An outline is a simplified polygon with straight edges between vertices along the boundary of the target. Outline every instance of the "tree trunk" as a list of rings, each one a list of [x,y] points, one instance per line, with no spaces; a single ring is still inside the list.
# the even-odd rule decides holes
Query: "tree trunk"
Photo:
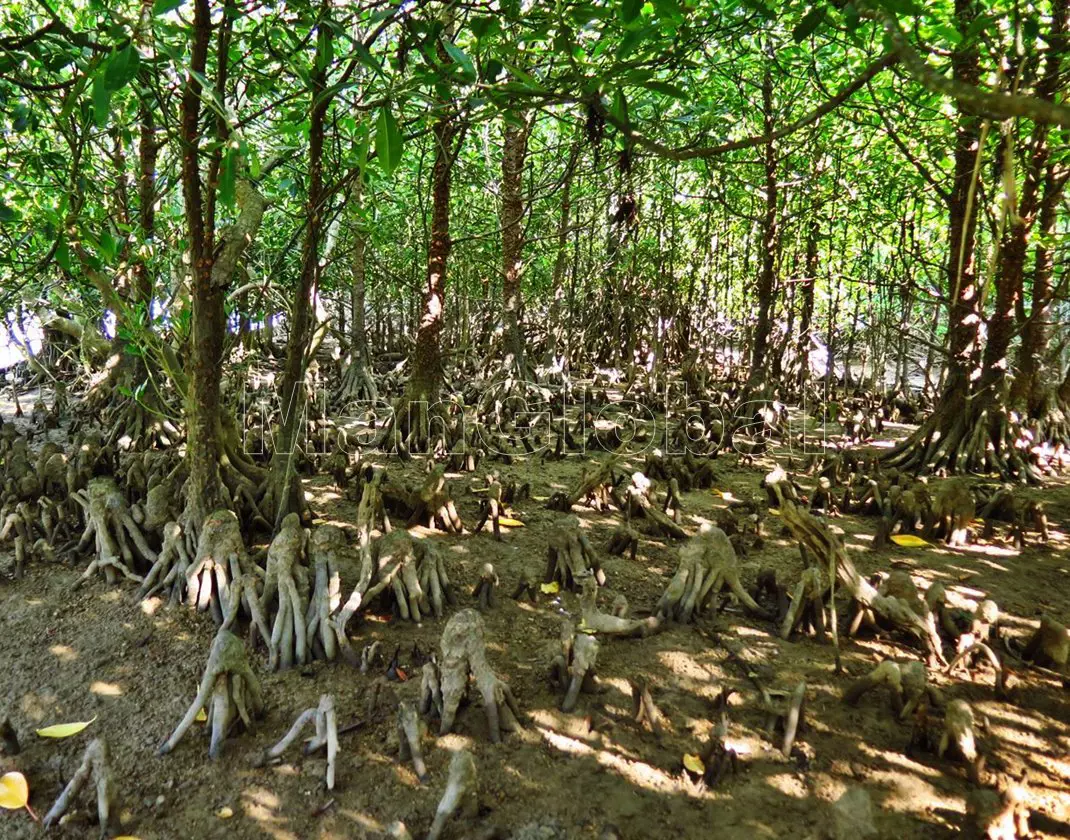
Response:
[[[815,214],[810,221],[807,231],[805,248],[804,273],[802,292],[803,303],[800,319],[796,353],[799,361],[798,382],[800,389],[805,388],[810,378],[810,352],[812,341],[811,332],[814,312],[816,277],[818,266],[818,242],[820,230],[819,222]]]
[[[750,356],[750,380],[753,385],[760,385],[768,361],[766,357],[772,325],[772,313],[774,301],[776,262],[779,245],[778,194],[777,174],[779,161],[775,144],[772,138],[775,122],[773,107],[773,88],[771,63],[767,63],[762,86],[763,117],[766,140],[764,148],[765,206],[762,222],[762,242],[761,265],[757,285],[758,309]]]
[[[278,531],[284,518],[290,513],[301,513],[304,508],[300,481],[296,469],[298,452],[303,444],[306,407],[305,371],[312,326],[312,297],[319,271],[319,256],[324,214],[323,161],[325,122],[332,96],[325,92],[329,65],[331,26],[319,26],[314,71],[310,78],[309,175],[301,274],[292,307],[281,388],[282,412],[271,462],[271,504],[266,511],[274,514],[274,532]]]
[[[192,320],[188,386],[186,395],[187,469],[185,520],[187,541],[194,545],[205,515],[227,504],[220,467],[224,454],[222,435],[220,389],[223,343],[226,328],[225,293],[238,262],[257,234],[267,202],[248,182],[240,181],[235,188],[240,215],[215,248],[213,225],[206,224],[203,187],[199,168],[201,131],[199,124],[201,95],[211,31],[211,14],[208,0],[195,0],[190,65],[180,109],[180,130],[184,151],[181,168],[182,189],[190,253]]]
[[[573,143],[563,177],[560,210],[556,234],[556,253],[551,282],[551,303],[548,321],[550,333],[547,349],[546,365],[552,364],[561,351],[561,346],[564,336],[561,326],[564,316],[562,309],[565,297],[564,280],[568,262],[568,238],[571,210],[571,194],[572,182],[581,146],[578,141]]]
[[[408,384],[408,400],[433,403],[441,393],[444,377],[440,344],[445,293],[447,263],[451,245],[449,226],[450,220],[450,195],[453,162],[456,154],[452,147],[460,129],[454,116],[446,115],[439,118],[434,125],[435,158],[432,175],[432,216],[426,275],[421,314],[411,363],[412,367]]]
[[[530,126],[523,115],[516,115],[513,120],[505,119],[502,163],[501,212],[503,274],[504,370],[524,381],[527,375],[525,345],[521,327],[522,290],[521,284],[524,237],[523,219],[525,211],[522,190],[528,138]]]

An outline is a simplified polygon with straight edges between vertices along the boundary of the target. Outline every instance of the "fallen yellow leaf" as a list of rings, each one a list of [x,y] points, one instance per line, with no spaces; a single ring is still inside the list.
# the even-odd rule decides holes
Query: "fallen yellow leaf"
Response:
[[[207,713],[203,708],[196,713],[194,720],[197,722],[207,722]]]
[[[915,535],[905,534],[891,536],[890,539],[893,543],[902,547],[922,547],[930,545],[927,541]]]
[[[532,500],[539,502],[544,502],[548,501],[550,497],[546,496],[538,496],[532,495]]]
[[[683,757],[683,766],[689,771],[698,775],[703,775],[705,772],[705,768],[704,764],[699,756],[692,754],[685,754]]]
[[[18,772],[9,772],[0,777],[0,808],[11,810],[18,810],[27,806],[29,794],[28,785],[24,775]]]
[[[91,720],[82,722],[76,722],[52,725],[41,729],[36,730],[36,734],[41,737],[58,739],[70,737],[81,732],[97,719],[95,715]]]
[[[469,489],[473,494],[477,494],[486,493],[490,487],[480,487],[478,488],[474,487]]]
[[[225,806],[216,812],[216,816],[220,819],[229,819],[234,816],[234,812],[232,808],[228,806]]]
[[[524,523],[518,520],[504,517],[499,517],[499,524],[503,526],[510,527],[523,527]]]
[[[560,585],[556,580],[549,583],[545,583],[541,585],[541,591],[546,594],[557,594],[560,590]]]

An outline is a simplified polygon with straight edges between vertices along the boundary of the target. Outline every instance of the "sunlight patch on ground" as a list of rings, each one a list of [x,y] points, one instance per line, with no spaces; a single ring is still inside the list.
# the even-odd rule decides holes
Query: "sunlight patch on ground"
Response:
[[[809,793],[803,781],[796,774],[782,773],[769,775],[765,780],[767,784],[787,796],[798,799],[804,799],[808,797]]]
[[[288,821],[276,814],[280,806],[280,802],[276,794],[262,788],[253,788],[243,792],[242,797],[243,801],[242,806],[246,816],[256,821],[263,830],[275,840],[297,840],[297,835],[284,827]]]
[[[90,687],[90,692],[99,696],[115,697],[124,695],[121,687],[116,684],[100,681],[94,681]]]
[[[140,606],[141,611],[147,616],[151,617],[155,615],[164,602],[161,598],[154,596],[141,601]]]
[[[568,755],[592,757],[603,767],[614,771],[631,783],[642,788],[660,793],[678,793],[681,789],[678,779],[657,768],[643,762],[631,761],[604,750],[598,750],[581,741],[544,728],[539,727],[539,733],[550,746]]]
[[[58,658],[63,662],[74,662],[78,657],[77,652],[69,646],[60,644],[56,644],[49,648],[49,652]]]

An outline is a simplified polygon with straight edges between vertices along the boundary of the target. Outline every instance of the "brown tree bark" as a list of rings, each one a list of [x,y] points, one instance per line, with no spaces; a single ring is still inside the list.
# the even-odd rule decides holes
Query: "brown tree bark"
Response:
[[[200,124],[201,81],[205,72],[212,26],[209,0],[194,0],[190,62],[180,109],[180,136],[182,145],[181,178],[190,255],[192,315],[192,331],[188,363],[188,385],[186,394],[187,470],[185,520],[187,540],[194,544],[206,514],[228,504],[219,467],[224,457],[222,434],[220,388],[225,320],[224,300],[229,283],[239,260],[257,233],[267,203],[249,183],[239,182],[236,189],[239,217],[224,233],[216,249],[214,242],[214,225],[206,225],[204,193],[200,170]]]
[[[776,266],[780,237],[778,209],[778,189],[777,176],[779,161],[778,154],[773,137],[775,118],[773,107],[773,87],[771,62],[768,58],[762,85],[762,101],[764,130],[767,139],[764,149],[765,203],[761,233],[761,264],[757,284],[758,311],[751,348],[750,365],[750,381],[753,386],[760,385],[766,368],[772,322],[776,276]]]
[[[523,114],[504,120],[502,168],[501,209],[500,214],[502,233],[503,284],[504,370],[524,380],[528,374],[524,339],[521,326],[522,290],[521,286],[523,250],[525,237],[523,223],[525,211],[522,188],[530,125]]]
[[[292,307],[281,388],[282,410],[271,466],[270,504],[264,512],[274,514],[274,531],[278,531],[284,518],[290,513],[302,513],[304,508],[301,484],[296,469],[300,448],[305,444],[303,422],[306,416],[307,397],[304,380],[312,329],[312,296],[319,274],[320,246],[324,228],[323,221],[324,206],[323,159],[326,116],[334,95],[326,92],[332,34],[331,26],[318,26],[319,33],[313,71],[310,77],[309,148],[309,182],[307,195],[305,236],[302,251],[302,268]]]
[[[818,246],[820,230],[820,224],[816,214],[811,218],[806,234],[804,268],[804,275],[802,287],[802,306],[796,350],[799,366],[797,382],[800,388],[805,388],[810,379],[810,352],[812,341],[812,328],[815,300],[816,275],[818,270]]]
[[[444,380],[440,341],[443,323],[447,263],[451,248],[450,227],[450,202],[452,169],[456,154],[453,145],[461,130],[456,117],[447,113],[437,120],[432,131],[435,147],[435,158],[432,173],[432,214],[427,266],[421,312],[413,355],[407,395],[409,400],[433,403],[440,395]]]

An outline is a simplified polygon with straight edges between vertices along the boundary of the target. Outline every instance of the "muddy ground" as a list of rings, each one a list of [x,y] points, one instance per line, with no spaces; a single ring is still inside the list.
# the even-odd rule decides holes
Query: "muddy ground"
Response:
[[[489,822],[511,830],[535,820],[555,821],[569,838],[595,837],[612,824],[622,837],[821,837],[825,808],[850,785],[861,785],[873,794],[879,837],[949,837],[959,833],[970,787],[963,767],[927,754],[906,755],[911,725],[895,722],[882,698],[869,695],[854,709],[839,700],[849,676],[833,674],[833,646],[806,637],[781,642],[772,625],[747,617],[735,606],[644,640],[603,640],[598,669],[606,693],[583,696],[575,714],[562,714],[545,678],[563,615],[579,616],[575,594],[543,595],[535,607],[506,597],[525,567],[541,575],[549,531],[564,519],[535,498],[516,505],[515,516],[526,524],[496,543],[489,534],[454,536],[427,533],[447,554],[461,606],[473,605],[470,593],[484,562],[494,562],[502,578],[503,598],[486,619],[491,663],[513,689],[528,717],[526,729],[492,746],[477,701],[462,711],[454,734],[424,741],[430,779],[421,786],[410,765],[396,761],[395,698],[416,690],[418,679],[393,685],[368,719],[364,694],[375,678],[340,663],[269,675],[263,649],[251,653],[268,701],[267,717],[252,731],[228,740],[222,758],[212,763],[202,723],[166,758],[155,753],[193,699],[215,628],[208,617],[154,601],[135,603],[132,584],[109,588],[99,578],[75,592],[70,589],[84,565],[32,565],[23,581],[0,580],[0,715],[10,716],[25,749],[4,764],[27,774],[34,811],[46,812],[92,736],[104,736],[111,747],[123,833],[141,838],[372,838],[398,818],[418,837],[427,830],[444,785],[451,750],[463,745],[474,752],[479,772],[482,814],[476,824],[454,826],[449,837],[464,837]],[[1052,523],[1052,542],[1017,551],[1001,536],[954,551],[943,547],[870,549],[875,519],[833,519],[861,572],[906,566],[923,586],[943,580],[954,602],[967,607],[987,596],[997,601],[1006,615],[1006,633],[1024,637],[1042,614],[1070,623],[1070,487],[1058,482],[1042,491]],[[969,700],[988,724],[981,740],[992,767],[1030,774],[1030,802],[1038,837],[1070,836],[1070,692],[1040,674],[1014,669],[1014,703],[995,701],[992,672],[981,671],[974,682],[935,676],[950,696]],[[645,538],[636,561],[607,555],[604,540],[619,516],[576,510],[609,575],[603,605],[622,592],[635,612],[650,611],[676,566],[676,544]],[[337,789],[323,789],[323,758],[303,758],[296,748],[281,763],[256,769],[251,758],[282,736],[298,713],[333,693],[342,727],[358,724],[342,736]],[[776,737],[766,733],[756,691],[715,638],[738,640],[772,675],[770,687],[785,688],[807,681],[807,727],[790,759],[781,758]],[[727,742],[739,753],[738,772],[710,791],[693,784],[680,768],[683,754],[700,750],[711,728],[710,700],[725,686],[735,688]],[[390,650],[401,644],[403,668],[413,644],[436,648],[445,619],[415,625],[374,615],[349,626],[357,646],[381,638]],[[797,546],[783,536],[776,516],[765,517],[766,545],[745,558],[744,584],[751,583],[759,566],[773,566],[781,580],[793,582],[801,568]],[[531,482],[534,497],[546,497],[575,480],[585,460],[577,456],[560,463],[515,462],[501,473]],[[670,724],[662,739],[624,719],[630,709],[629,677],[652,678],[656,701]],[[919,657],[902,639],[844,639],[843,663],[856,676],[887,656]],[[717,490],[760,499],[759,482],[770,461],[744,466],[729,454],[717,459]],[[352,527],[357,505],[322,477],[306,485],[312,506],[322,520]],[[683,524],[691,531],[726,503],[718,492],[696,491],[685,495]],[[478,516],[480,475],[454,477],[454,496],[469,528]],[[25,811],[0,813],[0,838],[36,837],[38,826]],[[96,718],[84,734],[58,741],[35,737],[37,726]],[[84,796],[78,814],[57,836],[95,837],[90,800]],[[417,460],[405,469],[414,483],[423,467]],[[591,732],[590,720],[613,726]]]

